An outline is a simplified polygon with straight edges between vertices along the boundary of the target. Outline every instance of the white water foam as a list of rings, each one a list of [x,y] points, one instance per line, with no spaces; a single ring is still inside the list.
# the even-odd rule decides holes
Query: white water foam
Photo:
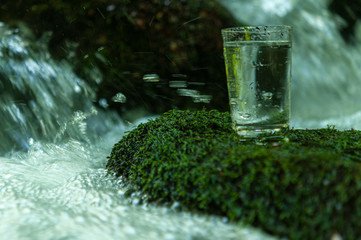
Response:
[[[222,239],[245,239],[249,240],[274,239],[256,230],[227,223],[220,217],[205,216],[176,211],[168,208],[140,205],[123,196],[125,190],[117,179],[107,174],[104,169],[107,154],[110,152],[112,144],[117,141],[127,128],[121,125],[92,145],[74,139],[62,144],[45,144],[34,142],[27,153],[21,152],[14,153],[7,158],[0,158],[0,239],[87,239],[111,239],[154,240],[165,239],[169,240]]]

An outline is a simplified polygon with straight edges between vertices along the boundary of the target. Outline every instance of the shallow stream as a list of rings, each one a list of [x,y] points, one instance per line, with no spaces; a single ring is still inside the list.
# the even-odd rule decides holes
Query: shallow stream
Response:
[[[127,199],[123,195],[125,190],[118,180],[106,174],[104,167],[106,163],[106,157],[110,152],[112,144],[123,134],[124,129],[121,125],[91,145],[74,140],[70,140],[60,144],[33,143],[28,153],[13,153],[9,158],[0,158],[0,239],[63,239],[130,239],[134,240],[138,239],[157,240],[162,239],[173,240],[240,239],[272,239],[255,230],[225,223],[225,219],[216,217],[196,215],[176,211],[176,204],[171,208],[138,205],[136,200]]]

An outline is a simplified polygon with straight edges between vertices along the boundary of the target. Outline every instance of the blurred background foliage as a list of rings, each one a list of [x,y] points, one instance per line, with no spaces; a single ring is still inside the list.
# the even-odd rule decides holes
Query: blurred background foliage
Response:
[[[182,108],[199,109],[204,107],[227,110],[228,106],[227,95],[220,29],[238,24],[229,13],[213,0],[176,1],[164,0],[151,0],[147,1],[139,0],[92,0],[88,1],[52,0],[43,1],[35,0],[8,0],[1,3],[0,21],[16,25],[21,21],[26,23],[39,38],[47,31],[52,31],[49,43],[49,48],[54,57],[59,59],[68,58],[75,64],[75,72],[97,89],[97,102],[101,102],[100,106],[116,108],[122,115],[141,106],[148,113],[160,113],[172,108]],[[124,94],[128,100],[124,103],[114,102],[111,98],[118,93]],[[100,74],[94,70],[100,69]]]
[[[329,6],[330,10],[340,16],[344,21],[344,25],[341,30],[341,32],[343,36],[348,42],[353,43],[354,39],[355,30],[356,24],[360,21],[361,17],[361,0],[330,0],[330,2]]]

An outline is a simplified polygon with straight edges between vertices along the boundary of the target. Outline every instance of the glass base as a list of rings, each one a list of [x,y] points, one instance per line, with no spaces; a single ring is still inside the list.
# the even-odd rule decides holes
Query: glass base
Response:
[[[280,140],[284,139],[284,137],[281,133],[282,131],[287,129],[289,128],[288,124],[277,124],[275,125],[268,125],[256,126],[234,125],[233,127],[234,129],[240,137],[244,139],[248,139],[252,140],[257,139],[267,140],[268,139],[272,141],[273,140]]]

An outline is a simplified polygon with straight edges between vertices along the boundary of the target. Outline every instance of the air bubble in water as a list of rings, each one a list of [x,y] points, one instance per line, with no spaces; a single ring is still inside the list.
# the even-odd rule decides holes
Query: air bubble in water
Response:
[[[75,85],[74,87],[74,91],[77,93],[80,93],[81,91],[81,87],[80,89],[79,85]]]
[[[271,100],[273,96],[274,95],[270,92],[267,92],[263,91],[262,94],[262,98],[265,100]]]
[[[247,113],[242,113],[244,114],[240,114],[240,117],[243,119],[249,119],[251,116],[251,114]]]

